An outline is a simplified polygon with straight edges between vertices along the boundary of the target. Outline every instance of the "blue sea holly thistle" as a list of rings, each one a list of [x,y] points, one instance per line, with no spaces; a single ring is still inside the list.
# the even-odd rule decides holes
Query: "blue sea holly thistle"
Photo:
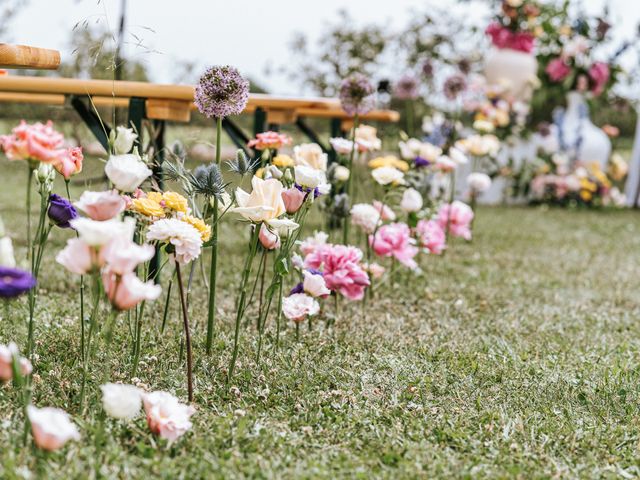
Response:
[[[249,82],[241,76],[236,68],[229,66],[214,66],[207,69],[201,77],[196,87],[194,101],[200,112],[207,117],[216,119],[216,165],[220,166],[221,156],[221,145],[222,119],[230,115],[238,115],[245,109],[249,95]],[[214,196],[212,227],[212,253],[211,258],[206,349],[207,353],[211,352],[215,314],[215,299],[218,244],[218,208],[219,196]]]
[[[364,75],[356,73],[346,78],[341,84],[339,94],[340,99],[343,110],[349,115],[353,116],[353,125],[351,135],[352,145],[347,167],[351,173],[356,149],[355,133],[358,126],[360,115],[368,113],[374,107],[374,87]],[[348,244],[349,226],[349,218],[344,218],[343,229],[343,243]],[[348,196],[348,200],[351,201],[352,189],[352,175],[349,175],[345,188],[345,192]]]

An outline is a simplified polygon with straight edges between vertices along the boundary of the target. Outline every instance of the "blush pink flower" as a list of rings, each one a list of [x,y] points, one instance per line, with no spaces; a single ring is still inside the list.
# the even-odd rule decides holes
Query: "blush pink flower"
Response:
[[[10,381],[13,377],[13,360],[16,356],[19,368],[22,376],[30,375],[32,371],[32,363],[27,359],[20,356],[18,346],[12,342],[7,345],[0,345],[0,381]]]
[[[306,193],[294,187],[293,187],[283,190],[281,195],[283,200],[286,211],[289,215],[297,212],[301,207],[306,197]]]
[[[396,219],[396,215],[392,209],[387,205],[375,199],[372,203],[375,208],[379,212],[381,220],[386,221],[393,221]]]
[[[108,268],[103,271],[102,278],[104,287],[107,297],[115,309],[122,311],[128,310],[134,307],[143,301],[148,301],[157,299],[161,293],[161,287],[152,281],[144,282],[140,280],[134,272],[130,272],[120,275]]]
[[[282,311],[286,318],[295,322],[301,322],[309,316],[316,315],[320,309],[318,302],[312,297],[304,293],[296,293],[284,298],[282,302]]]
[[[190,418],[196,411],[194,407],[180,402],[175,396],[162,390],[143,395],[143,403],[148,425],[152,433],[173,442],[190,430],[192,426]]]
[[[471,230],[471,226],[474,216],[472,209],[464,203],[456,200],[451,204],[443,204],[438,211],[437,221],[441,228],[446,231],[448,225],[449,234],[455,237],[461,237],[467,240],[471,240],[472,236]]]
[[[67,239],[66,247],[59,252],[56,257],[56,262],[62,265],[71,272],[79,275],[83,275],[88,273],[93,270],[102,266],[99,256],[99,250],[90,246],[84,241],[78,238]]]
[[[116,190],[100,192],[86,191],[81,194],[79,201],[73,204],[92,219],[98,221],[103,221],[111,219],[123,212],[126,206],[126,201]]]
[[[154,256],[155,250],[153,246],[148,244],[139,245],[127,238],[123,237],[119,237],[114,239],[102,248],[100,252],[100,257],[101,263],[107,264],[110,271],[119,275],[124,275],[133,271],[138,264],[148,261]]]
[[[316,251],[317,248],[321,246],[327,245],[328,234],[324,232],[320,231],[316,231],[313,236],[309,236],[304,240],[300,242],[300,250],[302,255],[306,256]]]
[[[268,250],[274,250],[280,246],[280,239],[279,235],[275,232],[270,230],[265,223],[261,223],[260,229],[258,238],[263,247]]]
[[[304,261],[305,268],[322,270],[327,288],[337,292],[352,300],[362,300],[365,289],[370,283],[369,278],[361,264],[362,250],[352,246],[325,244],[316,245],[315,250],[308,254]]]
[[[29,405],[27,408],[27,414],[31,424],[32,432],[36,446],[44,450],[51,451],[57,450],[64,446],[69,440],[80,440],[80,435],[76,426],[72,422],[68,414],[64,411],[60,409],[51,407],[39,408]]]
[[[601,62],[595,62],[591,67],[588,72],[590,78],[593,85],[591,89],[595,96],[599,95],[603,92],[606,85],[609,80],[610,70],[608,64]]]
[[[73,175],[81,173],[84,159],[81,147],[74,147],[63,152],[53,163],[54,168],[67,180]]]
[[[549,77],[553,82],[560,82],[564,80],[570,73],[571,69],[562,58],[556,58],[551,60],[545,69],[545,71]]]
[[[393,257],[409,268],[414,269],[417,265],[414,258],[420,250],[414,245],[415,241],[411,236],[411,231],[408,225],[401,223],[392,223],[379,228],[375,235],[369,235],[369,243],[376,255],[383,257]]]
[[[441,254],[446,247],[446,236],[444,231],[437,221],[433,220],[420,220],[416,226],[416,232],[420,246],[427,250],[433,254]]]
[[[255,139],[250,140],[247,145],[249,148],[253,148],[257,150],[264,150],[268,149],[275,150],[282,148],[282,146],[291,144],[291,138],[287,135],[272,131],[266,131],[268,132],[258,133]]]

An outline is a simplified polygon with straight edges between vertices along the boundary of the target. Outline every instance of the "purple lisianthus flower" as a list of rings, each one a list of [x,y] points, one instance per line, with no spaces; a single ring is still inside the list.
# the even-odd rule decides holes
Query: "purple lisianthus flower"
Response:
[[[29,272],[14,268],[4,267],[0,266],[0,298],[14,298],[30,290],[36,285],[36,280]]]
[[[430,165],[430,162],[426,159],[423,158],[419,156],[417,156],[414,161],[416,167],[426,167]]]
[[[348,115],[365,114],[372,110],[374,106],[374,87],[364,75],[356,73],[346,78],[341,84],[339,94],[340,101],[343,109]]]
[[[322,195],[322,193],[318,187],[313,188],[313,189],[309,187],[304,187],[296,183],[295,182],[294,187],[297,189],[302,192],[309,194],[312,190],[314,195],[314,199],[315,199]],[[305,196],[305,201],[307,197],[308,196]]]
[[[299,293],[304,293],[303,283],[301,282],[299,282],[296,286],[292,288],[288,296]]]
[[[416,99],[419,95],[419,85],[418,80],[414,76],[409,74],[405,74],[398,80],[395,86],[394,91],[395,96],[399,99],[404,100],[412,100]]]
[[[78,217],[77,209],[66,199],[56,194],[51,194],[49,198],[49,203],[48,216],[50,220],[60,228],[71,228],[70,221]]]
[[[210,118],[224,118],[231,115],[239,115],[245,109],[249,96],[249,81],[243,78],[235,67],[227,66],[214,66],[207,69],[201,77],[195,91],[194,102],[201,113]]]

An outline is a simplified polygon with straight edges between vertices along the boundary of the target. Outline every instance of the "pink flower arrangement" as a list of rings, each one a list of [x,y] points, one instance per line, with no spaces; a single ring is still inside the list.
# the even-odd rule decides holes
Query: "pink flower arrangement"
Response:
[[[415,241],[411,236],[411,231],[408,225],[401,223],[392,223],[379,228],[375,235],[369,235],[369,243],[376,255],[383,257],[393,257],[406,266],[412,269],[418,267],[414,259],[419,250],[415,245]]]
[[[560,82],[564,80],[571,72],[571,68],[567,64],[563,58],[558,58],[551,60],[545,69],[545,71],[549,77],[553,82]]]
[[[416,232],[420,245],[430,253],[438,255],[442,253],[446,247],[446,236],[444,230],[436,220],[420,220],[416,226]]]
[[[455,237],[461,237],[467,240],[471,240],[472,236],[471,229],[471,224],[474,217],[473,211],[469,206],[457,200],[450,204],[443,204],[438,211],[437,221],[441,228],[446,231],[448,226],[449,234]]]
[[[500,49],[510,49],[526,53],[531,53],[535,46],[535,38],[531,33],[525,32],[514,32],[496,22],[492,22],[487,28],[485,33],[490,36],[493,45]]]
[[[281,148],[285,145],[289,145],[291,142],[291,138],[287,135],[272,131],[266,131],[268,132],[258,133],[255,139],[250,140],[247,145],[251,148],[255,148],[257,150],[277,150]]]
[[[369,278],[361,263],[362,259],[362,250],[352,246],[325,244],[316,244],[316,248],[307,255],[304,261],[305,268],[309,268],[322,270],[325,282],[328,289],[339,293],[351,300],[361,300],[364,295],[365,289],[370,283]]]

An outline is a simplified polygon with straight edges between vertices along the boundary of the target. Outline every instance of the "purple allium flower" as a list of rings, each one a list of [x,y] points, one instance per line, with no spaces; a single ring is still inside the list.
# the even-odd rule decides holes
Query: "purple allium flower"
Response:
[[[394,93],[397,98],[401,100],[412,100],[416,99],[419,95],[419,85],[418,81],[414,76],[409,74],[405,74],[398,80],[396,84],[394,89]]]
[[[49,203],[48,216],[50,220],[60,228],[71,228],[70,221],[74,219],[78,216],[77,211],[73,205],[66,199],[56,194],[51,194],[49,198]]]
[[[374,106],[374,87],[363,74],[355,73],[343,80],[340,87],[339,96],[343,110],[349,115],[365,114],[372,110]]]
[[[230,66],[214,66],[207,69],[200,79],[195,91],[194,102],[201,113],[207,117],[222,118],[232,115],[239,115],[245,109],[249,96],[249,81],[243,78],[240,74],[238,70]]]
[[[450,100],[455,100],[461,92],[463,92],[467,87],[466,79],[463,75],[459,74],[454,74],[445,81],[443,88],[443,92],[446,98]]]
[[[431,79],[433,77],[434,73],[434,67],[433,63],[429,60],[427,60],[423,63],[422,68],[422,72],[423,76],[427,79]]]
[[[36,280],[29,272],[14,268],[4,267],[0,266],[0,298],[12,298],[21,295],[36,286]]]

